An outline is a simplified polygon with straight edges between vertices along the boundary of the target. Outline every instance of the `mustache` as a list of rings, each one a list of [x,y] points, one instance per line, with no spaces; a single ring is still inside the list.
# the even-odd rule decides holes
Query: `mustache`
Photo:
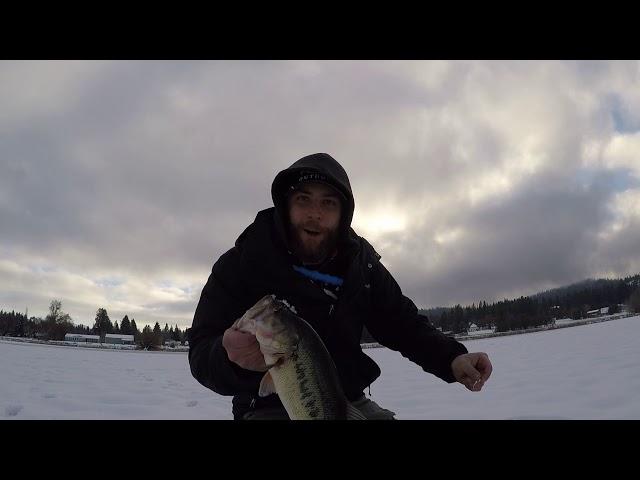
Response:
[[[327,230],[314,223],[310,223],[308,224],[304,224],[298,228],[305,229],[317,232],[324,232]]]

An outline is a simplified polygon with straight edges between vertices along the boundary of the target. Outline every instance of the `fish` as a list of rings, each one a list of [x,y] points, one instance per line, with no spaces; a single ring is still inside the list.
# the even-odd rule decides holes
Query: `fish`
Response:
[[[276,299],[275,295],[266,295],[234,323],[235,328],[255,335],[268,368],[261,381],[258,393],[262,398],[275,392],[279,397],[290,419],[295,420],[366,420],[365,416],[349,402],[345,395],[341,385],[335,364],[321,338],[311,325],[295,313],[286,302]]]

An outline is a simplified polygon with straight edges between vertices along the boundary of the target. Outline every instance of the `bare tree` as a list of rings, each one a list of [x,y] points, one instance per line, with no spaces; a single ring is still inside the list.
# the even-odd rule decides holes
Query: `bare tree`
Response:
[[[45,319],[45,330],[49,339],[56,340],[63,340],[66,333],[72,329],[73,325],[71,318],[68,314],[62,311],[62,301],[55,299],[50,302],[49,313]]]

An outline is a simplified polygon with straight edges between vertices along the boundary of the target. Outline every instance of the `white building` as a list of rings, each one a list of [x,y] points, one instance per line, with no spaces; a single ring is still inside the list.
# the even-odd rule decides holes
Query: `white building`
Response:
[[[65,341],[73,342],[96,343],[100,343],[100,337],[97,335],[90,335],[78,334],[66,333],[65,336]]]
[[[105,344],[115,344],[134,345],[134,335],[106,334],[105,337]]]
[[[603,315],[607,315],[609,311],[609,307],[602,307],[602,308],[591,310],[587,312],[587,316],[590,317],[598,317]]]

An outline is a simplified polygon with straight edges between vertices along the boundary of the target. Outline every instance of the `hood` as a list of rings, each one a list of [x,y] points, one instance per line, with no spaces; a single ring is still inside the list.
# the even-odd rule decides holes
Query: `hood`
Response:
[[[276,222],[277,227],[285,242],[288,246],[286,238],[286,225],[288,221],[287,198],[291,186],[302,176],[318,174],[323,181],[337,189],[342,195],[342,211],[339,229],[339,243],[343,243],[348,241],[355,205],[350,183],[346,171],[333,157],[325,153],[316,153],[302,158],[277,174],[272,184],[271,193],[275,208]]]

